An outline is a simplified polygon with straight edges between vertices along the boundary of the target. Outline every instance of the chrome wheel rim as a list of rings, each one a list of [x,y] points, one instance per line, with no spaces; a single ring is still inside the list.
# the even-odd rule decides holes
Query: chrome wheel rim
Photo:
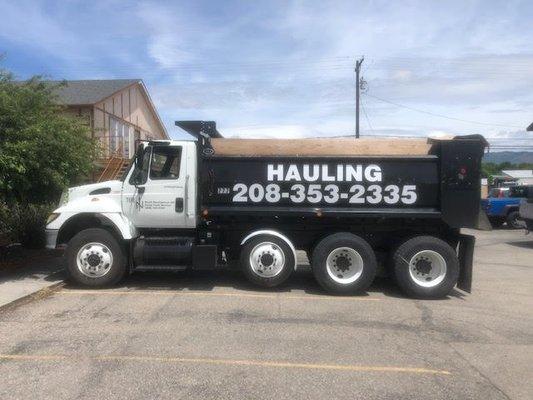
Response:
[[[107,274],[110,270],[113,263],[113,258],[112,253],[108,247],[104,244],[96,242],[90,242],[81,247],[77,254],[76,260],[78,269],[85,276],[93,278],[98,278]]]
[[[348,247],[341,247],[333,250],[328,256],[326,262],[326,269],[330,278],[336,282],[342,284],[349,284],[354,282],[362,276],[364,263],[362,257],[355,249]]]
[[[409,271],[411,278],[417,285],[428,288],[437,286],[444,280],[447,270],[447,265],[445,260],[439,253],[432,250],[422,250],[414,255],[409,262]]]
[[[272,242],[263,242],[256,245],[251,251],[249,261],[253,272],[257,275],[262,277],[271,278],[276,276],[282,272],[286,259],[283,251],[280,246]]]

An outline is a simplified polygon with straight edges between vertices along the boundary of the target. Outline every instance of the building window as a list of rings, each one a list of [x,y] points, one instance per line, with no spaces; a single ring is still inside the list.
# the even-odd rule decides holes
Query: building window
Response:
[[[134,129],[129,125],[118,119],[114,118],[111,116],[109,117],[110,135],[110,150],[112,154],[119,155],[126,158],[130,158],[130,146],[132,142]]]

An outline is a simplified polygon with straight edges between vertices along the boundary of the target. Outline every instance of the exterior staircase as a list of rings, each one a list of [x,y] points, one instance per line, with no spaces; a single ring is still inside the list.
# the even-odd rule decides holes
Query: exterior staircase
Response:
[[[114,155],[108,159],[103,162],[105,166],[102,170],[97,179],[97,182],[100,182],[119,179],[122,175],[128,168],[130,164],[131,160],[129,159]]]
[[[102,157],[96,164],[99,173],[93,175],[93,180],[96,182],[100,182],[119,179],[129,167],[131,162],[126,151],[124,153],[122,137],[117,142],[117,137],[113,136],[109,137],[105,136],[100,138],[102,146]]]

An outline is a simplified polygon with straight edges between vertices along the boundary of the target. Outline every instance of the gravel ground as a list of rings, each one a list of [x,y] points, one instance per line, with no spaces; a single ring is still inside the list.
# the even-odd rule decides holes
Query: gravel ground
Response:
[[[533,399],[531,368],[533,357],[533,236],[524,236],[523,231],[498,230],[490,232],[476,232],[477,240],[473,294],[455,291],[445,300],[425,301],[407,299],[387,280],[377,281],[365,295],[351,297],[331,297],[324,294],[314,281],[308,268],[303,266],[283,288],[267,291],[253,288],[236,272],[160,274],[135,274],[119,287],[106,290],[89,290],[67,286],[46,297],[0,311],[0,399],[62,398],[126,398],[279,399],[340,398],[365,399]]]

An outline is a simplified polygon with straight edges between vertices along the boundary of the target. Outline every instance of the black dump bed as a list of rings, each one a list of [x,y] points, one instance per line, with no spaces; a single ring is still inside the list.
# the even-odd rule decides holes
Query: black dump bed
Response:
[[[465,227],[480,228],[480,173],[481,161],[487,142],[480,136],[475,135],[439,140],[399,140],[395,142],[367,139],[363,141],[331,138],[318,141],[250,140],[226,139],[222,138],[199,140],[200,209],[211,217],[244,215],[278,217],[287,216],[309,216],[353,218],[429,218],[440,219],[453,228]]]

